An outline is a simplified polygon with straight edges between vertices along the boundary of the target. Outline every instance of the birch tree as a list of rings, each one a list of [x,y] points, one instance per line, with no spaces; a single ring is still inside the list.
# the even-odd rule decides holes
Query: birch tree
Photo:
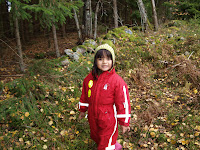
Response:
[[[155,5],[155,1],[153,0],[151,0],[152,10],[153,15],[154,27],[155,31],[159,30],[158,29],[158,22],[156,9]]]
[[[148,19],[147,16],[146,10],[144,4],[142,0],[138,0],[137,2],[139,9],[141,17],[142,30],[145,32],[147,28],[148,25],[147,20]]]
[[[101,0],[100,0],[97,2],[95,14],[94,27],[94,39],[96,39],[97,35],[97,25],[98,17],[99,7]]]
[[[77,29],[79,41],[77,42],[83,42],[82,34],[81,31],[78,18],[77,14],[75,9],[73,7],[74,17]],[[72,3],[72,0],[71,1]]]

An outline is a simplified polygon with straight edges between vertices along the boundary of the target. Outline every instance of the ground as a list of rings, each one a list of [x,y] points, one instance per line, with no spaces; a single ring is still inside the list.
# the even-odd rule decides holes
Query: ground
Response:
[[[38,58],[36,59],[44,58],[51,59],[56,57],[54,45],[53,37],[54,36],[50,37],[50,48],[48,48],[48,39],[42,35],[39,36],[32,39],[27,43],[23,45],[23,51],[24,61],[27,66],[31,61],[33,59]],[[15,41],[8,43],[3,43],[2,41],[3,45],[4,51],[1,57],[1,59],[0,66],[1,64],[0,73],[0,80],[6,82],[10,81],[23,75],[19,70],[19,67],[17,57],[17,50],[15,49],[16,45]],[[64,55],[64,50],[67,49],[72,49],[77,44],[78,40],[78,36],[77,32],[68,32],[70,33],[66,33],[66,37],[59,36],[60,34],[58,33],[58,42],[59,48],[61,55]]]

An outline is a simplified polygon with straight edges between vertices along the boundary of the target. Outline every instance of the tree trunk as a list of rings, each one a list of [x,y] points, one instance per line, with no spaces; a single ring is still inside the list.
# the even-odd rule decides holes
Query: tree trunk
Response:
[[[82,43],[83,41],[81,30],[79,24],[79,22],[77,14],[75,9],[73,9],[74,13],[74,17],[77,29],[78,33],[78,39],[79,37],[78,42],[78,43]],[[73,0],[71,0],[71,1],[72,1]]]
[[[23,72],[25,72],[25,66],[23,60],[22,47],[20,38],[19,29],[18,20],[16,16],[15,21],[15,27],[16,33],[17,47],[19,56],[19,60],[20,70]]]
[[[114,20],[114,27],[117,28],[118,28],[118,18],[117,5],[117,0],[113,0],[113,6]]]
[[[98,18],[99,6],[100,0],[97,2],[95,14],[94,27],[94,38],[96,41],[97,33],[97,22]]]
[[[60,54],[58,46],[57,37],[56,32],[56,28],[54,24],[52,26],[53,35],[55,48],[56,52],[56,56],[59,57],[60,57]]]
[[[155,5],[155,1],[153,0],[151,0],[152,8],[153,18],[154,24],[154,28],[156,32],[158,29],[158,22],[156,9]]]
[[[85,35],[87,38],[91,38],[92,36],[92,15],[91,4],[91,0],[86,0],[85,9]]]
[[[66,36],[66,32],[65,25],[63,22],[62,27],[62,37],[65,37]]]
[[[139,0],[137,1],[140,13],[141,17],[142,30],[145,32],[147,29],[148,24],[147,21],[147,16],[144,4],[142,0]]]

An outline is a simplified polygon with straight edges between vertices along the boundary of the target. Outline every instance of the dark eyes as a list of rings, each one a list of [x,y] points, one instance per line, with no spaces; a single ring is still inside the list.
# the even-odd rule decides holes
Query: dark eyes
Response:
[[[98,60],[102,60],[105,58],[98,58],[96,59]],[[110,60],[111,60],[111,58],[107,58],[104,59]]]

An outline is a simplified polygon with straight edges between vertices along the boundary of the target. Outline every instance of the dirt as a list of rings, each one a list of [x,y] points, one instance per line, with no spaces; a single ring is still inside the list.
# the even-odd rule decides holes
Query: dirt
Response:
[[[16,44],[14,40],[10,40],[10,42],[1,43],[3,47],[3,52],[1,52],[0,71],[0,81],[4,82],[5,83],[20,77],[24,74],[20,72],[16,47]],[[28,66],[32,59],[52,59],[56,58],[55,50],[54,45],[53,36],[49,37],[50,41],[50,47],[48,47],[48,38],[46,38],[42,35],[32,39],[28,42],[24,44],[23,45],[22,50],[23,48],[23,55],[24,63]],[[58,41],[59,49],[61,55],[65,55],[64,52],[65,49],[71,49],[75,46],[77,45],[78,40],[78,36],[76,32],[69,32],[71,33],[66,33],[66,36],[64,37],[58,35],[57,37]]]

